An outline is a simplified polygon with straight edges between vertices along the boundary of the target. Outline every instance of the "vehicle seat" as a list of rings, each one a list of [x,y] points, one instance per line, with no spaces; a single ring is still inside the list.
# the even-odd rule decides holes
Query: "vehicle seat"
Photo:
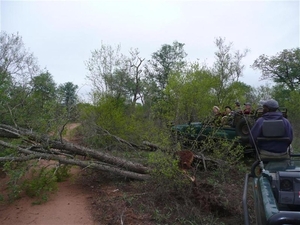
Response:
[[[263,123],[262,127],[262,131],[263,137],[258,137],[257,139],[258,143],[261,141],[285,142],[289,143],[290,142],[290,138],[286,136],[286,131],[283,120],[264,120]],[[288,148],[283,150],[284,153],[273,153],[260,149],[260,153],[261,159],[274,159],[286,159],[290,157],[290,153]]]

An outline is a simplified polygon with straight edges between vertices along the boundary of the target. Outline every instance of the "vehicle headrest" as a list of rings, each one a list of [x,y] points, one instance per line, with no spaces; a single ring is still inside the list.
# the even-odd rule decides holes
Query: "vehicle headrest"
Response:
[[[262,128],[262,132],[264,137],[284,137],[286,134],[285,126],[284,125],[284,121],[282,120],[264,120],[263,123]]]

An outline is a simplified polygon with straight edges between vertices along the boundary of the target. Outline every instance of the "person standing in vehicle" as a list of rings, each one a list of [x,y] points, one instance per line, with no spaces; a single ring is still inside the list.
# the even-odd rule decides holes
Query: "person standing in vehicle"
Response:
[[[241,112],[242,111],[241,108],[240,104],[237,100],[237,102],[235,102],[235,112]]]
[[[230,106],[225,106],[225,110],[222,114],[222,116],[232,116],[233,112]]]
[[[268,100],[263,103],[263,115],[256,121],[251,130],[250,141],[253,147],[256,143],[256,145],[260,150],[261,153],[267,154],[271,153],[271,155],[282,155],[286,154],[288,149],[290,145],[293,140],[293,129],[290,123],[287,119],[283,117],[283,115],[279,110],[278,112],[279,105],[277,101],[272,99]],[[276,141],[263,141],[257,142],[257,138],[259,137],[263,137],[262,133],[262,129],[263,121],[266,120],[281,120],[284,122],[285,130],[285,136],[289,138],[289,141],[280,142]]]
[[[244,104],[245,107],[243,111],[244,114],[251,114],[252,112],[251,102],[250,104],[249,102]]]
[[[222,113],[220,113],[220,108],[217,106],[213,106],[213,107],[212,111],[214,116],[218,116]]]
[[[218,106],[213,106],[213,112],[212,110],[213,114],[213,121],[214,125],[219,126],[221,125],[222,112],[221,114],[220,109]]]

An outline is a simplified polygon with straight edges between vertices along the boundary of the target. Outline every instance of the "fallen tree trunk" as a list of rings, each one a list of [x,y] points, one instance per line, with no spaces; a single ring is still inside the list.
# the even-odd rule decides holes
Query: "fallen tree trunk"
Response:
[[[133,179],[142,180],[148,179],[150,168],[146,167],[141,164],[133,162],[120,158],[92,149],[88,148],[65,141],[52,140],[50,136],[46,135],[40,135],[25,129],[18,129],[5,125],[0,125],[0,137],[21,139],[28,146],[24,147],[17,146],[7,142],[0,140],[0,145],[12,149],[16,149],[23,156],[11,157],[0,157],[0,161],[25,161],[38,158],[49,160],[55,160],[65,164],[76,165],[82,167],[87,167],[100,170]],[[73,155],[81,155],[90,160],[84,160],[74,159]]]
[[[20,154],[11,156],[0,157],[0,162],[11,161],[19,162],[20,161],[27,161],[35,159],[55,160],[63,164],[77,165],[83,168],[90,168],[107,172],[120,176],[123,176],[131,179],[142,180],[150,179],[151,168],[145,166],[139,163],[131,161],[102,152],[99,150],[89,148],[72,143],[62,139],[58,140],[48,135],[42,134],[38,134],[30,130],[12,127],[7,125],[0,124],[0,137],[5,138],[4,140],[0,140],[0,145],[5,147],[1,149],[14,149]],[[219,160],[215,160],[208,158],[201,154],[201,156],[195,154],[194,157],[198,162],[202,162],[204,169],[207,170],[206,162],[210,162],[218,167],[225,163]],[[163,151],[168,151],[159,146],[149,142],[144,142],[143,145],[150,147],[154,151],[159,149]],[[118,141],[131,147],[138,148],[138,145],[126,141],[113,135],[113,137]],[[16,142],[8,143],[9,139],[18,139],[20,144],[15,144]],[[84,156],[84,159],[79,159],[75,157],[77,155]],[[109,132],[101,130],[107,135],[111,135]]]

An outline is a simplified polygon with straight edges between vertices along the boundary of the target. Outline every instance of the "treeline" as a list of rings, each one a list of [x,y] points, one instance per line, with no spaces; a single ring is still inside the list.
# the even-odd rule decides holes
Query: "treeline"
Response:
[[[212,106],[216,105],[223,109],[226,105],[233,105],[235,101],[253,103],[254,107],[262,99],[274,98],[279,101],[280,105],[288,108],[288,115],[296,127],[299,116],[300,104],[298,100],[300,96],[299,88],[300,82],[300,48],[283,50],[274,56],[261,55],[253,62],[252,67],[262,73],[261,79],[266,79],[274,82],[274,86],[265,85],[255,88],[240,81],[244,67],[242,60],[247,56],[248,50],[234,51],[232,43],[226,43],[225,38],[215,38],[215,61],[211,67],[198,62],[188,62],[183,43],[175,41],[171,44],[164,44],[148,59],[141,57],[139,49],[131,49],[127,55],[122,54],[120,45],[115,47],[103,44],[97,49],[91,52],[91,57],[84,62],[89,73],[86,78],[90,81],[92,87],[90,103],[85,103],[79,99],[77,93],[79,87],[71,82],[56,84],[50,72],[41,70],[34,55],[26,49],[19,34],[9,34],[1,31],[0,40],[0,105],[1,123],[48,133],[59,134],[66,123],[73,122],[78,122],[82,124],[81,134],[84,138],[84,143],[96,147],[105,147],[110,148],[116,145],[112,135],[93,130],[94,124],[112,134],[134,143],[148,141],[165,146],[169,146],[169,124],[201,120],[211,112]]]

